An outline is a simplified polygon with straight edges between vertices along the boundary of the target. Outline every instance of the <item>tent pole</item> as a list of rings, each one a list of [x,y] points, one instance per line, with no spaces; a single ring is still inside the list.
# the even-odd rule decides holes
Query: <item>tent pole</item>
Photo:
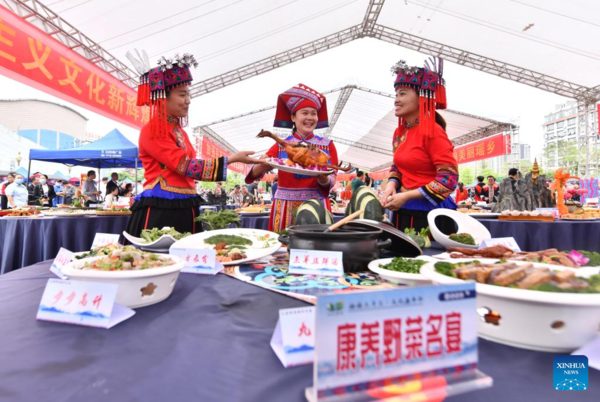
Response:
[[[29,159],[29,161],[27,175],[28,176],[27,179],[28,185],[29,183],[29,179],[31,176],[30,171],[31,173],[31,159]]]

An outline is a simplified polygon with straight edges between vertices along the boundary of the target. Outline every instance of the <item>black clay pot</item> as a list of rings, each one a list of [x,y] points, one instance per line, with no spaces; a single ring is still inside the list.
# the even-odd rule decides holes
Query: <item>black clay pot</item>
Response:
[[[379,258],[380,249],[388,247],[391,243],[390,239],[382,241],[378,240],[382,230],[349,223],[334,231],[323,233],[330,225],[314,225],[292,226],[288,228],[288,236],[279,236],[279,241],[287,246],[288,251],[292,249],[333,251],[342,251],[344,271],[348,273],[366,271],[369,262]]]

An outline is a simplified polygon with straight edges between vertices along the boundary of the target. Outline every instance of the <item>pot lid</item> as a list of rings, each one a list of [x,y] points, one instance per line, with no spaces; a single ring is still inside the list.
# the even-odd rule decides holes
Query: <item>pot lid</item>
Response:
[[[391,238],[393,244],[382,252],[391,254],[392,256],[415,257],[423,254],[422,250],[415,241],[406,234],[397,229],[393,226],[387,223],[366,219],[357,219],[350,222],[354,225],[361,225],[367,227],[380,229],[384,232],[380,236],[381,239]]]

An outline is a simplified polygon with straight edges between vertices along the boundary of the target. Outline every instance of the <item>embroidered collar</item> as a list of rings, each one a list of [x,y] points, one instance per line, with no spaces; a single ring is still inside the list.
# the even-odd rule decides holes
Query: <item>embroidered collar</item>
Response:
[[[419,120],[418,118],[413,122],[407,122],[405,123],[405,127],[408,129],[412,128],[418,125],[419,125]]]
[[[175,117],[173,117],[169,115],[167,115],[167,122],[174,125],[178,125],[179,123],[179,119]]]
[[[302,135],[296,131],[294,131],[293,136],[298,140],[307,142],[314,138],[316,134],[312,133],[308,134],[306,137],[302,137]]]

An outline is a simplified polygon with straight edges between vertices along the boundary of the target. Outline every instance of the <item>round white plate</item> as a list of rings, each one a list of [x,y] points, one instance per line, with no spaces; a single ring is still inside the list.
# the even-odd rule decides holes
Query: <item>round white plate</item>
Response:
[[[270,159],[267,159],[266,162],[272,167],[279,170],[295,174],[298,174],[308,176],[329,175],[334,173],[334,169],[322,171],[318,170],[312,170],[294,167],[280,164],[275,162]]]
[[[434,240],[436,241],[446,248],[457,247],[477,249],[482,241],[493,238],[486,227],[475,219],[463,213],[457,211],[441,208],[429,212],[427,216],[429,227]],[[467,245],[450,240],[448,235],[446,235],[439,230],[435,224],[435,219],[439,216],[446,216],[454,220],[458,227],[456,233],[469,233],[475,240],[476,245]]]
[[[379,275],[383,279],[389,282],[397,284],[402,284],[410,286],[423,286],[432,284],[431,280],[420,274],[405,273],[396,271],[392,271],[379,266],[382,265],[389,264],[394,258],[387,258],[385,259],[378,259],[370,262],[368,266],[369,270]],[[427,262],[437,262],[438,260],[428,256],[420,256],[414,259],[429,261]]]
[[[241,211],[237,213],[244,216],[261,216],[268,215],[271,213],[267,211],[263,212],[245,212]]]
[[[253,242],[253,245],[243,250],[247,257],[246,259],[239,260],[221,263],[226,266],[231,265],[238,265],[268,256],[276,252],[282,245],[277,241],[273,242],[271,247],[263,248],[264,241],[259,240],[258,237],[268,235],[270,239],[276,239],[280,236],[273,232],[264,230],[239,228],[241,229],[223,229],[203,232],[189,236],[174,243],[171,247],[184,248],[197,248],[214,249],[214,245],[204,243],[204,239],[220,234],[235,235],[247,238]]]

